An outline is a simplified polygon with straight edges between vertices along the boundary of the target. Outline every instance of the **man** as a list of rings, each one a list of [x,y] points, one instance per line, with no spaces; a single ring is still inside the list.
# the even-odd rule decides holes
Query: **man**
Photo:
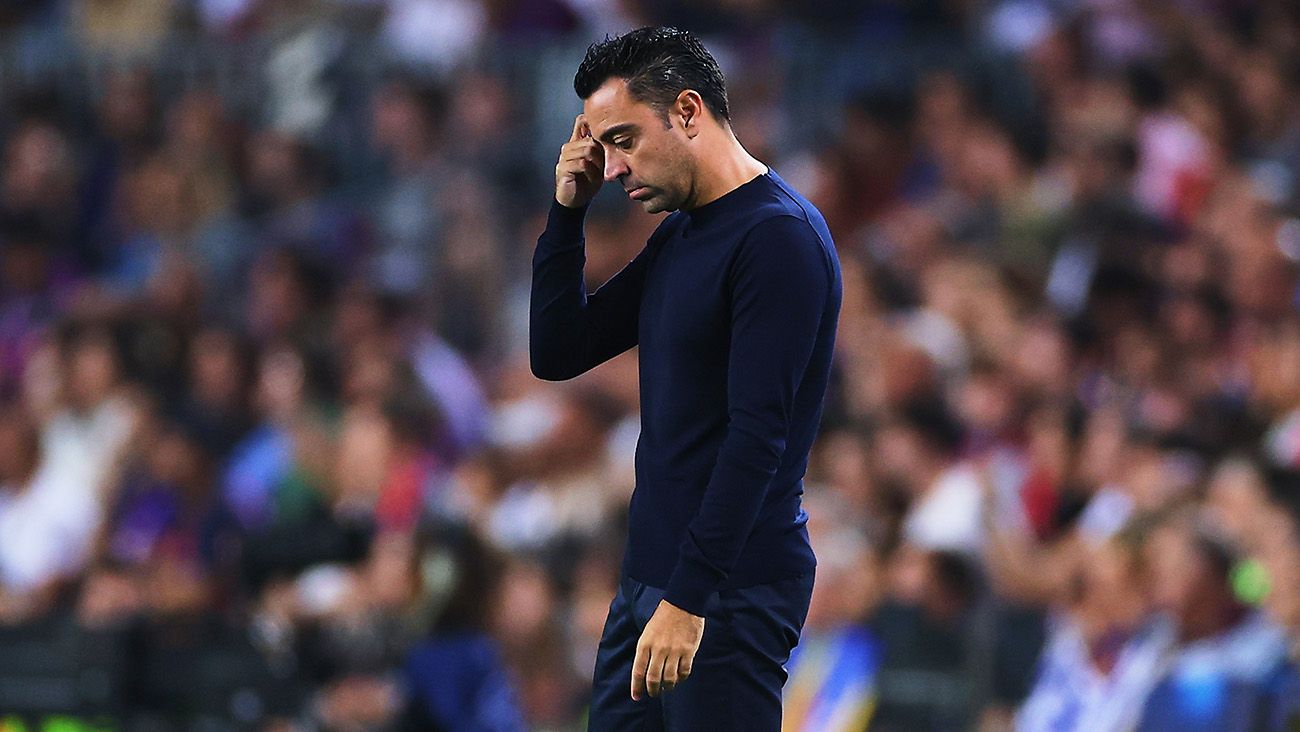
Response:
[[[1269,590],[1264,602],[1265,611],[1287,632],[1286,656],[1272,673],[1268,684],[1266,705],[1257,728],[1271,732],[1292,732],[1300,729],[1300,473],[1289,470],[1271,471],[1268,482],[1269,499],[1265,525],[1256,527],[1263,537],[1259,559],[1269,576]]]
[[[1171,616],[1177,636],[1177,647],[1163,665],[1163,673],[1146,700],[1138,729],[1148,732],[1184,732],[1192,730],[1227,732],[1253,730],[1266,708],[1270,675],[1284,662],[1286,651],[1285,632],[1268,617],[1242,600],[1234,589],[1234,572],[1241,559],[1237,547],[1210,527],[1187,523],[1166,526],[1163,541],[1149,548],[1154,558],[1152,588],[1157,604]]]
[[[574,81],[584,105],[556,166],[556,198],[534,256],[530,327],[531,368],[540,379],[567,380],[639,344],[641,421],[623,581],[610,609],[596,662],[590,729],[779,730],[784,667],[806,617],[815,566],[801,506],[802,482],[828,379],[841,292],[840,266],[824,219],[812,205],[741,146],[730,125],[724,79],[714,59],[690,33],[664,28],[644,28],[590,47]],[[582,217],[602,182],[615,182],[650,212],[671,211],[632,262],[591,295],[583,279]]]

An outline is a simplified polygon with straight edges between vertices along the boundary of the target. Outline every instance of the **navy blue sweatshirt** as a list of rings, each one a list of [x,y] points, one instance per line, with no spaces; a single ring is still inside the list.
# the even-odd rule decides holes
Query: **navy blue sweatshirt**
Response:
[[[809,572],[816,566],[800,501],[809,452],[817,430],[829,374],[842,289],[839,263],[825,220],[811,204],[770,170],[706,205],[666,216],[637,257],[590,295],[583,277],[585,259],[582,229],[585,211],[554,203],[534,254],[530,315],[530,351],[533,374],[549,381],[570,379],[639,344],[641,430],[635,457],[636,486],[631,500],[629,537],[622,571],[639,582],[666,590],[666,601],[702,617],[712,592],[781,580]]]

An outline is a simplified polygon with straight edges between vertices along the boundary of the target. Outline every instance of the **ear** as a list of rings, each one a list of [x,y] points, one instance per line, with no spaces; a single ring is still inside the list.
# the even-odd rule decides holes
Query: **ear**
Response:
[[[680,123],[688,138],[692,139],[699,134],[701,124],[704,120],[705,107],[701,96],[695,90],[687,89],[680,92],[674,103],[673,114]]]

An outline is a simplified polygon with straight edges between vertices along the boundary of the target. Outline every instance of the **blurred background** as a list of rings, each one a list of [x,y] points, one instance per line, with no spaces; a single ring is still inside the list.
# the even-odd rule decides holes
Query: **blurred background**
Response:
[[[554,159],[580,108],[570,81],[587,43],[642,24],[670,24],[698,31],[725,69],[739,139],[821,207],[835,237],[846,281],[833,380],[805,494],[819,564],[816,595],[786,689],[787,730],[1297,730],[1300,725],[1300,257],[1300,8],[1280,0],[32,0],[0,6],[0,730],[581,730],[597,640],[617,580],[638,424],[635,351],[560,386],[532,378],[526,354],[530,256],[552,197]],[[589,284],[604,282],[641,248],[657,221],[606,189],[586,220]]]

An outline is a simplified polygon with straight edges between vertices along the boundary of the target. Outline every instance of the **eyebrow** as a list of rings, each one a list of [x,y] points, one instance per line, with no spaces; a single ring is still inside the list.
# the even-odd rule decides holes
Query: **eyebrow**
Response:
[[[638,129],[636,124],[630,123],[622,123],[611,127],[601,134],[598,141],[608,144],[612,144],[614,138],[621,134],[633,132]]]

